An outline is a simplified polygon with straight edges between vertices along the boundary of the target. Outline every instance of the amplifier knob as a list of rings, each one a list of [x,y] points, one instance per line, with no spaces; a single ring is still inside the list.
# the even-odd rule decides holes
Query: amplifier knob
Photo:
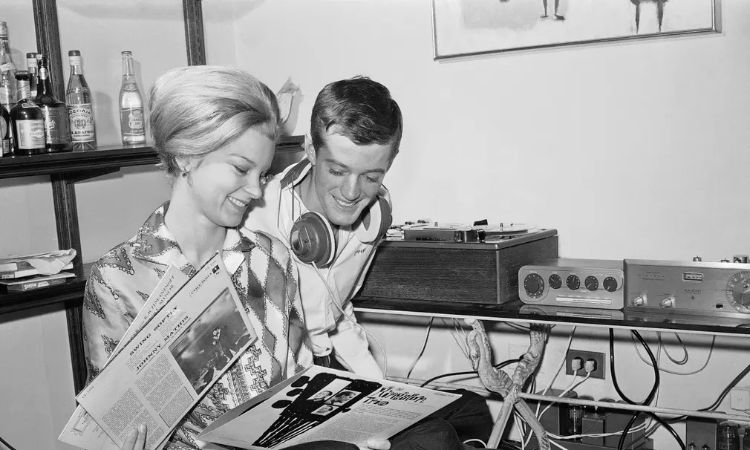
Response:
[[[580,278],[576,275],[569,275],[566,280],[566,286],[571,290],[578,290],[580,287]]]
[[[645,293],[644,295],[643,295],[633,298],[633,305],[636,306],[645,306],[647,303],[647,299]]]
[[[603,281],[603,286],[605,290],[609,292],[613,292],[617,290],[618,288],[618,283],[616,279],[614,277],[608,276]]]
[[[587,276],[584,282],[585,287],[590,291],[595,291],[598,289],[599,285],[598,279],[594,276]]]
[[[660,301],[660,306],[663,308],[674,308],[675,298],[671,295],[664,298]]]
[[[544,291],[544,280],[539,274],[535,273],[530,273],[525,277],[523,285],[526,292],[529,297],[533,298],[537,298],[541,297]]]
[[[562,281],[561,277],[557,274],[551,274],[549,278],[549,284],[551,288],[555,289],[559,289],[562,285]]]
[[[744,313],[750,312],[750,271],[742,271],[731,276],[727,282],[726,291],[729,303],[737,310]]]

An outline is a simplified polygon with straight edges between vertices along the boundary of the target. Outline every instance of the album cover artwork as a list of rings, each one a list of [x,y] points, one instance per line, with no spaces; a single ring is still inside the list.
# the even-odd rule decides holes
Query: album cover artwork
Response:
[[[361,445],[371,438],[387,439],[456,399],[457,395],[384,380],[364,378],[348,372],[314,366],[229,412],[215,421],[199,436],[200,440],[249,449],[280,449],[303,442],[323,440],[333,440]]]

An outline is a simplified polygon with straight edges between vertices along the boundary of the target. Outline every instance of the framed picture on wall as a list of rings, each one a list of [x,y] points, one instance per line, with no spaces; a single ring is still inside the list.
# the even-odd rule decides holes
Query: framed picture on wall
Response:
[[[720,31],[720,0],[432,0],[434,44],[434,57],[437,59],[595,42]]]

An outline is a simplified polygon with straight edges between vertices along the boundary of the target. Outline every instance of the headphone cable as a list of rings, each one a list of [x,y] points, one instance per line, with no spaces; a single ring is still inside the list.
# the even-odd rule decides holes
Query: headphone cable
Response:
[[[361,325],[357,321],[355,317],[351,316],[345,312],[340,303],[340,297],[332,290],[327,281],[315,263],[311,263],[312,266],[328,291],[330,297],[332,302],[341,313],[343,317],[351,321],[354,325],[358,327],[365,333],[366,337],[370,338],[377,347],[383,356],[384,364],[383,375],[386,377],[388,365],[387,354],[384,347],[375,336],[370,333]]]

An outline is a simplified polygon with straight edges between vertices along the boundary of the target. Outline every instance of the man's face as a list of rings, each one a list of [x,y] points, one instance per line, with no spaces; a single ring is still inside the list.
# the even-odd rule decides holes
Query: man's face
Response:
[[[323,145],[315,151],[309,144],[306,155],[314,166],[303,187],[303,200],[308,209],[322,214],[333,224],[339,226],[350,226],[360,218],[364,209],[374,201],[382,184],[384,176],[390,166],[391,148],[389,144],[376,144],[358,145],[343,135],[328,132],[325,136]]]

